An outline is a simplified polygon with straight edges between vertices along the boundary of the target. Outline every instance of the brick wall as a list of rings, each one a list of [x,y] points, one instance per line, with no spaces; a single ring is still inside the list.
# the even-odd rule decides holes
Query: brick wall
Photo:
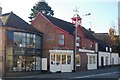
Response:
[[[43,32],[43,53],[42,57],[48,57],[49,56],[49,52],[47,51],[56,49],[65,50],[67,49],[68,50],[73,50],[73,35],[71,35],[58,27],[50,22],[50,21],[40,14],[41,15],[38,15],[34,21],[33,21],[31,25],[37,29],[41,32]],[[59,46],[59,42],[58,44],[59,40],[59,34],[64,34],[65,36],[65,46]]]

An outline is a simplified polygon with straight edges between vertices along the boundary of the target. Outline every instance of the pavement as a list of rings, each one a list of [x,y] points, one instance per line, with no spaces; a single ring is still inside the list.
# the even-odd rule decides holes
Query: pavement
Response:
[[[113,77],[114,78],[118,80],[118,76],[120,79],[120,67],[116,66],[118,67],[111,67],[103,69],[90,70],[86,71],[71,72],[67,73],[69,72],[65,73],[48,73],[36,75],[25,76],[19,77],[11,77],[4,79],[7,80],[19,80],[17,79],[21,80],[25,79],[24,80],[30,79],[28,80],[82,80],[79,78],[86,78],[88,80],[90,79],[88,78],[87,77],[89,76],[87,75],[93,75],[91,76],[95,75],[93,76],[97,75],[101,75],[101,76],[105,74],[111,74],[111,75],[107,77],[110,78],[112,77],[109,77],[113,74],[111,73],[116,73],[118,74]],[[113,79],[108,79],[111,80],[115,80]],[[95,80],[97,79],[93,79],[91,80]],[[99,80],[104,80],[102,79],[101,79]]]

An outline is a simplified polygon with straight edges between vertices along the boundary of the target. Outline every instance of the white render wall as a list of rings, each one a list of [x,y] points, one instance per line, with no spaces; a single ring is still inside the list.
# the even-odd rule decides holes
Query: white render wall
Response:
[[[118,59],[118,64],[120,64],[120,56]]]
[[[114,64],[111,65],[118,64],[120,63],[118,63],[119,59],[119,55],[116,53],[112,53],[111,56],[111,61],[112,63],[112,58],[114,58]]]
[[[105,58],[104,59],[104,67],[106,64],[105,60],[107,56],[108,58],[108,65],[110,65],[110,53],[108,52],[100,52],[98,53],[99,59],[99,66],[101,66],[101,57]]]
[[[114,53],[106,52],[100,52],[98,53],[99,59],[99,66],[101,66],[101,57],[105,58],[104,59],[104,67],[106,64],[105,60],[106,62],[106,57],[108,57],[108,65],[113,65],[120,64],[120,59],[118,53]],[[112,58],[114,58],[114,62],[113,63]]]

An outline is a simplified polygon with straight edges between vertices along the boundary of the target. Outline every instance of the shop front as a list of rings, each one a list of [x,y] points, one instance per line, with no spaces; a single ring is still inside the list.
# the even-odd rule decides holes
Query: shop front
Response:
[[[50,71],[53,72],[72,72],[73,68],[73,51],[71,50],[49,50],[50,54]]]
[[[6,74],[7,76],[11,76],[11,75],[13,76],[17,74],[18,74],[18,75],[26,72],[30,73],[28,72],[34,72],[39,71],[40,73],[41,69],[41,36],[39,35],[35,35],[37,34],[23,32],[15,31],[7,31],[6,51],[6,61],[5,59],[6,63],[6,70],[5,68]],[[16,74],[14,74],[15,72]]]

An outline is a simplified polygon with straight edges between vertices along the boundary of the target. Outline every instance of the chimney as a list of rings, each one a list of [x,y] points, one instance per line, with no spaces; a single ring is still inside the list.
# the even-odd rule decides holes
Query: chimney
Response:
[[[0,7],[0,26],[2,26],[2,7]]]

